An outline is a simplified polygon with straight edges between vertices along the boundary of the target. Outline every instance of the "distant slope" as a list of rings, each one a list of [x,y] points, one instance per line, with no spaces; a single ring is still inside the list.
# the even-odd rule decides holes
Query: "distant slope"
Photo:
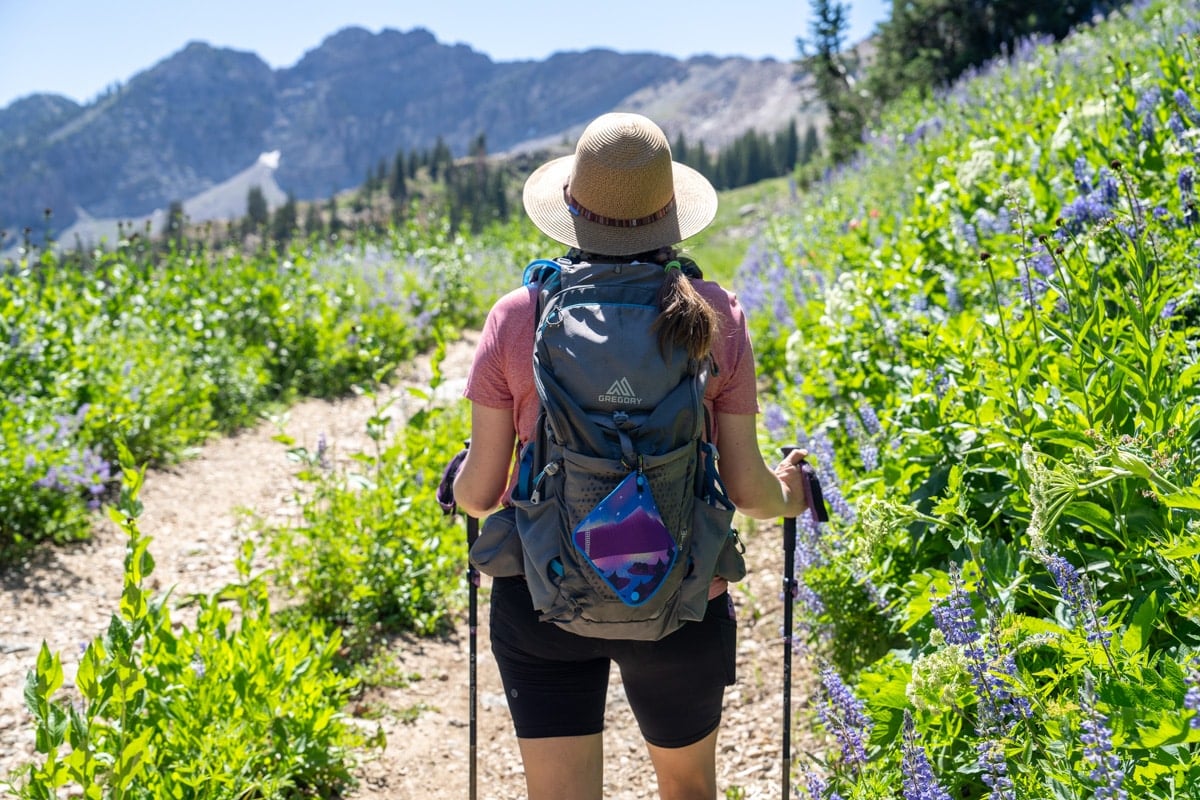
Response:
[[[685,61],[650,53],[623,54],[605,50],[556,54],[542,61],[495,62],[465,45],[442,45],[427,30],[370,32],[350,27],[331,36],[289,69],[273,70],[256,55],[194,42],[85,108],[49,95],[32,96],[0,111],[0,230],[40,224],[44,207],[54,208],[56,224],[65,226],[80,218],[137,218],[213,189],[253,164],[262,152],[280,151],[277,185],[301,199],[320,198],[362,182],[368,172],[397,152],[428,149],[441,137],[458,156],[482,132],[492,152],[527,149],[541,142],[564,143],[594,116],[617,108],[641,110],[659,120],[672,138],[679,132],[714,149],[753,128],[773,133],[804,112],[805,94],[792,65],[769,60],[696,58]]]
[[[261,154],[253,165],[221,183],[183,201],[183,212],[189,223],[195,224],[213,221],[234,220],[245,216],[249,191],[254,187],[261,188],[270,210],[285,202],[286,194],[274,179],[280,160],[279,151]],[[164,231],[168,218],[169,208],[163,207],[134,218],[94,218],[82,211],[71,225],[58,236],[60,243],[73,248],[76,244],[94,246],[117,241],[122,223],[133,231],[142,232],[148,227],[151,233],[157,235]]]

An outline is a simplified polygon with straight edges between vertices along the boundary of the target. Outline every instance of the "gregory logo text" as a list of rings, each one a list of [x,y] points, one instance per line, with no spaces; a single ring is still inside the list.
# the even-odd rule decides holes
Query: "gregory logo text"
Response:
[[[601,394],[598,398],[599,402],[604,403],[633,404],[639,403],[641,399],[632,388],[627,378],[623,377],[615,381],[610,387],[605,394]]]

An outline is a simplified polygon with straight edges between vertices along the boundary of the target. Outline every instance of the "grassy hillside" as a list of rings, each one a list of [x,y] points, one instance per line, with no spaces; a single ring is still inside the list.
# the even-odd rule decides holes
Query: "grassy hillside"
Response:
[[[1200,650],[1200,448],[1200,221],[1194,183],[1200,164],[1200,86],[1196,83],[1200,4],[1146,1],[1057,45],[1030,43],[929,100],[892,107],[855,162],[814,189],[753,248],[738,279],[751,308],[761,362],[779,389],[765,420],[773,444],[800,439],[820,466],[835,519],[800,538],[805,649],[822,666],[824,690],[810,708],[830,735],[830,757],[807,784],[815,797],[955,797],[1196,797]]]

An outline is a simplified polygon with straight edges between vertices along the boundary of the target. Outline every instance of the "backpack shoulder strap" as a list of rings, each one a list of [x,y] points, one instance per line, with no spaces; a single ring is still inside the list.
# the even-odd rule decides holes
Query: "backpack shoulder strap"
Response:
[[[535,331],[540,323],[542,314],[548,300],[562,288],[562,273],[563,267],[576,262],[570,254],[553,260],[549,259],[536,259],[527,265],[523,273],[522,281],[523,285],[537,290],[537,304],[534,316]]]
[[[526,266],[523,275],[522,282],[524,286],[539,286],[544,290],[557,288],[561,281],[561,273],[562,265],[557,261],[546,259],[537,259]]]

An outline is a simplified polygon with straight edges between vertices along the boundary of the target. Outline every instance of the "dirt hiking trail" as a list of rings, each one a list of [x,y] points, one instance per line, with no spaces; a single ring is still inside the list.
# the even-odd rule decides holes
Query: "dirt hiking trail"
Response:
[[[371,397],[359,396],[336,401],[305,400],[291,407],[282,423],[266,422],[241,434],[208,442],[194,458],[171,469],[149,471],[141,496],[145,510],[139,522],[157,564],[149,582],[154,591],[174,590],[175,597],[211,592],[236,579],[235,561],[242,540],[252,534],[246,514],[274,523],[297,516],[295,466],[274,437],[281,429],[310,450],[323,435],[335,462],[368,448],[366,421],[375,412]],[[42,641],[61,655],[69,684],[85,644],[104,630],[120,599],[125,535],[106,519],[98,520],[93,540],[79,545],[40,548],[23,569],[0,574],[0,777],[33,759],[33,724],[23,702],[24,675],[34,667]],[[386,709],[377,721],[387,734],[386,748],[362,752],[355,774],[360,784],[346,796],[352,800],[461,800],[469,795],[468,633],[465,612],[448,638],[403,637],[391,646],[398,673],[411,678],[403,688],[372,689],[349,711]],[[718,748],[719,796],[755,800],[781,797],[782,551],[779,525],[762,525],[753,533],[739,520],[747,546],[748,579],[731,588],[739,620],[738,683],[728,690]],[[497,670],[488,646],[488,583],[486,577],[480,592],[478,644],[478,795],[481,800],[507,800],[525,797],[523,773]],[[620,686],[619,672],[612,670],[605,736],[605,798],[657,798],[654,776]],[[392,402],[390,413],[399,419],[417,409],[408,387],[428,388],[431,374],[428,356],[402,367],[397,380],[379,396]],[[438,395],[451,401],[459,397],[479,334],[470,332],[447,348]],[[796,658],[793,669],[794,722],[814,687],[804,659]],[[793,755],[802,763],[815,752],[816,740],[802,729],[793,735]],[[373,730],[377,720],[362,721]]]

